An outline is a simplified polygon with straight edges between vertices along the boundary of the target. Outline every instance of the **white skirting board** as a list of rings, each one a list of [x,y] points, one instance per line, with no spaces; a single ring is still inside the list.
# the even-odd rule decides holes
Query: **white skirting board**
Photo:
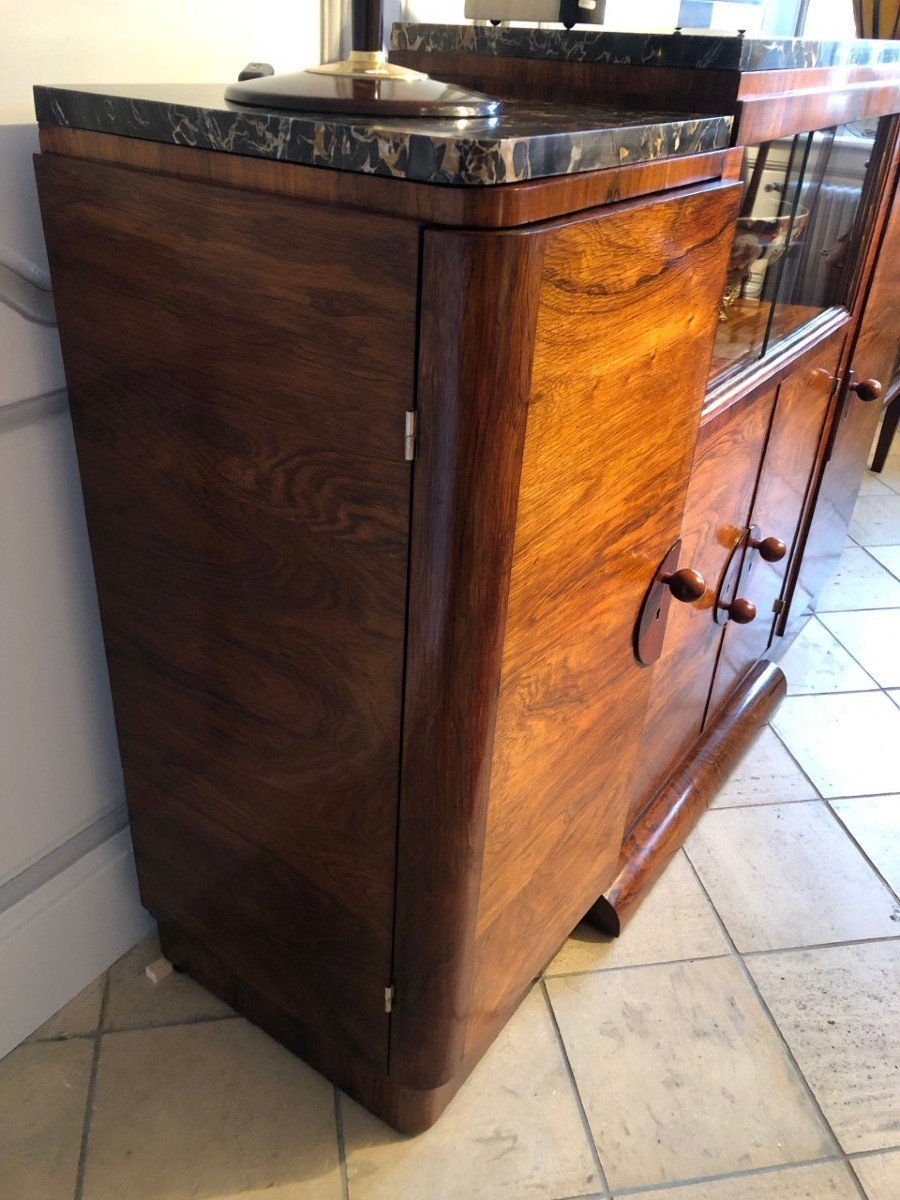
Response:
[[[129,832],[123,828],[0,914],[0,1058],[11,1050],[151,930],[155,922],[140,904]]]

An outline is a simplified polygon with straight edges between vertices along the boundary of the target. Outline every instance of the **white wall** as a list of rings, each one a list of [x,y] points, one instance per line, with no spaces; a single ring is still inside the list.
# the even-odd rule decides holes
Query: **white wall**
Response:
[[[151,928],[139,904],[125,823],[122,785],[80,490],[56,331],[30,323],[0,302],[0,981],[0,1056],[13,1046]],[[319,0],[269,0],[265,5],[223,0],[0,0],[0,242],[42,266],[46,265],[30,156],[38,149],[31,94],[33,83],[230,81],[248,60],[270,61],[280,71],[319,61]]]

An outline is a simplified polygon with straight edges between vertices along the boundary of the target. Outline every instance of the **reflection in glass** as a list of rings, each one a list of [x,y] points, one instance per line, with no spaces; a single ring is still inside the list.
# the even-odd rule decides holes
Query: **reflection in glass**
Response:
[[[711,372],[713,378],[761,357],[768,350],[825,309],[846,303],[860,239],[863,193],[875,135],[875,125],[872,121],[796,135],[745,149],[742,175],[744,192],[727,273]]]

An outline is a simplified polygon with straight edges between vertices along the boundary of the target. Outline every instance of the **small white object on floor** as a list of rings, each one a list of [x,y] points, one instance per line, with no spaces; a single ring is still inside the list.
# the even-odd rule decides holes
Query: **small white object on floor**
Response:
[[[145,968],[145,973],[150,981],[154,984],[158,984],[165,978],[172,973],[173,967],[170,961],[164,957],[160,957]]]

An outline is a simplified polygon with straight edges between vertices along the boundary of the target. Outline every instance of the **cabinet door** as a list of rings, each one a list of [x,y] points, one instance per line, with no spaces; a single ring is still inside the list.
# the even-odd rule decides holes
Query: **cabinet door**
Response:
[[[729,619],[716,672],[710,704],[710,716],[714,713],[744,675],[765,653],[771,640],[776,613],[792,552],[798,541],[799,525],[835,382],[841,339],[830,338],[823,348],[785,380],[778,388],[773,419],[750,519],[755,541],[776,538],[787,546],[784,557],[770,562],[750,545],[746,551],[738,596],[754,605],[756,616],[746,625]]]
[[[655,666],[642,742],[632,775],[633,788],[628,824],[632,824],[658,784],[679,761],[701,730],[717,656],[724,630],[712,617],[718,586],[733,551],[737,548],[747,525],[775,397],[775,387],[766,392],[742,399],[709,421],[700,429],[681,532],[682,546],[679,564],[697,569],[707,584],[707,593],[694,604],[671,602],[662,655]]]
[[[803,613],[812,609],[823,585],[834,572],[841,554],[882,409],[882,402],[864,401],[847,388],[834,434],[830,457],[825,469],[792,605],[792,624],[801,619]],[[884,386],[882,401],[887,394],[889,384],[900,369],[900,193],[897,189],[872,280],[850,366],[854,380],[876,379]]]

